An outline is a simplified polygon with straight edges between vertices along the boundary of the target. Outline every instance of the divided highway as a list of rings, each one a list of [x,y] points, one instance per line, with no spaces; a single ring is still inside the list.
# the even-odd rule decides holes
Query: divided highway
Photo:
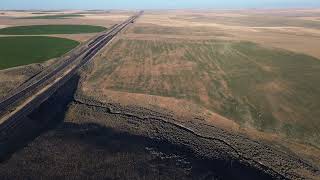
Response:
[[[4,135],[8,129],[14,128],[15,126],[19,124],[19,120],[28,115],[42,103],[48,99],[56,90],[68,81],[77,71],[81,67],[88,62],[105,46],[123,29],[135,21],[138,17],[142,15],[143,11],[142,11],[122,23],[114,26],[109,30],[95,37],[87,43],[77,48],[69,53],[66,60],[65,58],[43,72],[31,79],[26,83],[12,92],[0,102],[0,135]]]

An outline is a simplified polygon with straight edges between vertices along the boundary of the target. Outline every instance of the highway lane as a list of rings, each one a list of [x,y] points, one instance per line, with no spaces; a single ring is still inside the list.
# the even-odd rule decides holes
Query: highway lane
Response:
[[[132,17],[120,24],[116,25],[108,31],[99,35],[89,42],[83,46],[79,48],[74,52],[70,53],[70,58],[65,61],[66,62],[60,64],[42,77],[38,79],[34,82],[23,88],[18,90],[17,92],[0,102],[0,111],[4,112],[0,118],[0,132],[3,132],[9,129],[14,127],[20,119],[30,113],[53,94],[57,89],[71,78],[75,74],[77,70],[89,61],[106,45],[123,29],[136,20],[142,13],[141,11],[140,13]]]

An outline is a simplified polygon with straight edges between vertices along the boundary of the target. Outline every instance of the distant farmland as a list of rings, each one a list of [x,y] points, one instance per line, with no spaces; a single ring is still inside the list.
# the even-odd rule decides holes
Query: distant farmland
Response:
[[[7,35],[34,35],[53,34],[70,34],[89,33],[93,33],[100,32],[106,30],[106,28],[101,26],[80,25],[34,25],[30,26],[19,26],[11,27],[0,29],[0,34]]]
[[[63,19],[72,18],[79,17],[83,17],[83,15],[79,14],[59,14],[55,15],[47,15],[39,16],[35,16],[20,18],[21,19]]]
[[[23,65],[34,63],[38,63],[54,58],[58,57],[64,54],[77,46],[79,43],[75,41],[67,39],[51,37],[43,37],[31,36],[29,37],[0,37],[0,69],[4,69],[13,67]]]
[[[244,126],[250,125],[262,131],[279,133],[314,144],[319,145],[320,134],[317,128],[320,126],[318,119],[320,115],[320,66],[320,61],[312,57],[283,50],[263,47],[253,43],[246,42],[214,40],[208,41],[187,41],[135,40],[119,40],[99,64],[90,79],[91,86],[100,89],[107,89],[124,92],[145,94],[162,96],[188,100],[234,120]]]

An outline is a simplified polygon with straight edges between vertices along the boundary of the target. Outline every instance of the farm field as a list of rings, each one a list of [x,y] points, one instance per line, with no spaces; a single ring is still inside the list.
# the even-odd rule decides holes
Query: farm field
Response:
[[[215,11],[185,10],[152,11],[142,17],[139,24],[134,28],[136,32],[132,32],[132,35],[147,35],[149,36],[157,34],[163,37],[168,36],[181,38],[194,39],[204,38],[208,39],[225,39],[249,41],[268,46],[276,47],[292,51],[306,54],[320,58],[320,52],[318,48],[320,40],[320,36],[319,21],[316,19],[320,17],[318,9],[302,10],[274,10],[219,10]]]
[[[27,24],[29,25],[42,24],[46,21],[46,24],[74,24],[93,25],[97,25],[104,26],[114,22],[118,22],[124,20],[134,13],[130,11],[119,11],[115,10],[103,11],[96,11],[74,10],[66,10],[64,11],[7,11],[3,11],[0,15],[0,24],[10,24],[23,25]],[[90,19],[90,21],[87,20]]]
[[[50,59],[58,57],[64,54],[77,46],[79,43],[75,41],[61,38],[36,36],[31,36],[27,37],[0,37],[0,56],[1,60],[0,65],[0,69],[4,69],[33,63],[38,63],[43,62]]]
[[[83,15],[79,14],[59,14],[55,15],[44,15],[37,16],[25,17],[20,18],[22,19],[63,19],[70,18],[79,17],[83,17]],[[39,15],[39,13],[34,13],[32,14],[37,14]]]
[[[2,87],[0,91],[0,96],[2,97],[28,79],[43,70],[43,68],[55,62],[54,59],[69,51],[80,43],[85,42],[94,36],[99,32],[106,30],[111,26],[129,17],[133,13],[129,12],[115,12],[107,11],[100,12],[92,11],[81,11],[72,10],[68,11],[1,11],[0,16],[0,31],[1,45],[0,56],[1,62],[0,83]],[[42,19],[34,18],[29,19],[27,18],[41,16],[51,16],[52,18]],[[56,18],[68,15],[73,14],[67,18]],[[78,13],[84,15],[78,16],[73,16]],[[32,37],[22,37],[24,36],[34,36]],[[53,61],[46,61],[52,59],[53,57]]]
[[[90,33],[95,33],[100,32],[106,30],[106,28],[104,27],[99,26],[81,25],[35,25],[31,26],[17,26],[0,29],[0,34],[3,35],[38,35],[59,34],[71,34]]]

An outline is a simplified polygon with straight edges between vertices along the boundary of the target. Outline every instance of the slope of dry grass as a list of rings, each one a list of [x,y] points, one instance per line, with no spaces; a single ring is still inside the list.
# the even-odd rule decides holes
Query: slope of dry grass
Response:
[[[282,50],[262,47],[253,43],[233,41],[176,41],[172,42],[156,40],[122,40],[116,42],[108,54],[99,61],[99,66],[90,77],[88,86],[94,89],[99,89],[174,98],[188,101],[232,119],[244,127],[254,127],[262,131],[275,132],[318,145],[319,133],[317,129],[320,125],[318,121],[320,102],[320,87],[316,84],[320,79],[320,62],[313,57]],[[180,108],[171,106],[170,108]]]

